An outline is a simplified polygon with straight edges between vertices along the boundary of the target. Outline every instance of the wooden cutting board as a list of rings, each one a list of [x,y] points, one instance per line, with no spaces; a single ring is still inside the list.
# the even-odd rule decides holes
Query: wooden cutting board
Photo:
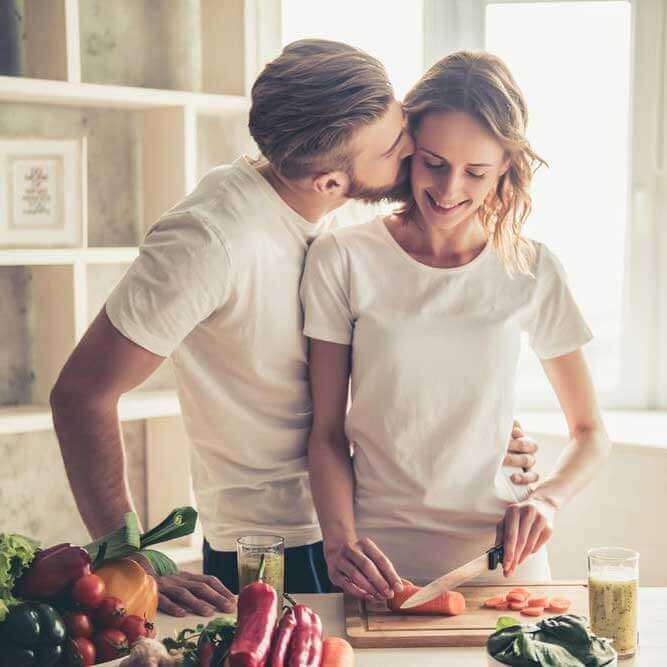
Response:
[[[505,594],[514,587],[523,586],[536,596],[557,597],[566,597],[573,603],[567,613],[588,617],[588,587],[585,581],[554,581],[547,583],[526,582],[509,585],[469,585],[456,589],[466,597],[466,612],[458,616],[423,616],[391,613],[385,603],[362,601],[345,594],[346,631],[351,644],[358,648],[433,647],[457,646],[461,647],[484,646],[489,635],[493,633],[499,615],[512,616],[524,623],[530,623],[558,614],[546,613],[541,617],[526,617],[513,610],[501,611],[482,608],[482,602],[491,597]]]

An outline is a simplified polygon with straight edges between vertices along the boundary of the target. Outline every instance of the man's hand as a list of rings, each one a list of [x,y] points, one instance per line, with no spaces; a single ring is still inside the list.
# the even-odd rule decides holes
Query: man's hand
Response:
[[[375,544],[370,538],[363,538],[358,540],[339,543],[335,543],[325,540],[324,550],[331,582],[348,593],[358,598],[382,600],[393,597],[394,592],[401,592],[403,587],[401,580],[390,561]]]
[[[169,615],[181,617],[191,613],[202,616],[213,616],[216,611],[225,612],[233,612],[236,606],[236,596],[227,589],[216,576],[195,574],[181,571],[174,575],[157,577],[159,592],[159,610]]]
[[[517,566],[523,563],[529,555],[538,551],[552,536],[557,507],[550,502],[533,496],[525,501],[511,504],[507,509],[504,517],[497,525],[497,544],[502,543],[504,547],[503,568],[505,576],[512,576]]]
[[[531,470],[535,466],[536,460],[534,456],[538,449],[538,444],[532,439],[525,436],[519,422],[515,419],[508,448],[508,452],[503,461],[503,465],[523,469],[523,472],[516,472],[511,475],[511,481],[516,484],[525,485],[536,483],[539,479],[539,474]]]

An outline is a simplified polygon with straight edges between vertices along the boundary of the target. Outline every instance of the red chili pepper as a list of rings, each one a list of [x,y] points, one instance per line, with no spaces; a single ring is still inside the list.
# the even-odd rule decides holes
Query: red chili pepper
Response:
[[[305,605],[294,605],[294,610],[296,621],[296,626],[290,644],[290,651],[288,665],[290,667],[308,667],[312,641],[313,612]]]
[[[272,667],[285,667],[288,648],[296,626],[296,619],[293,610],[290,609],[286,611],[281,620],[272,643],[271,655],[269,663]]]
[[[236,634],[230,649],[230,667],[265,667],[270,648],[273,632],[277,619],[277,595],[274,589],[266,583],[258,582],[244,586],[239,596],[238,603],[238,617]]]
[[[45,550],[38,552],[28,569],[17,583],[15,589],[18,596],[22,598],[35,599],[52,599],[64,591],[79,578],[91,572],[91,560],[87,551],[81,547],[68,544],[60,544]]]
[[[311,628],[311,646],[308,661],[308,667],[319,667],[322,658],[323,642],[323,628],[321,619],[318,614],[311,610],[311,613],[313,620]]]

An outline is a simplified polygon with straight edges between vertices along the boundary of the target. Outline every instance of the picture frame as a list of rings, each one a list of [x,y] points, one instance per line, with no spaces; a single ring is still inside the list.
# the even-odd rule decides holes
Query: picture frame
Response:
[[[0,247],[12,248],[59,247],[82,247],[84,243],[84,231],[83,227],[85,198],[84,182],[86,159],[86,138],[58,139],[30,138],[0,138]]]

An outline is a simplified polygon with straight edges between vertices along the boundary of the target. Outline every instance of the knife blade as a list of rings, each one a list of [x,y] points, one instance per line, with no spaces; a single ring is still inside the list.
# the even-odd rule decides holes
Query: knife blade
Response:
[[[480,556],[434,580],[405,600],[400,608],[409,609],[426,603],[474,578],[490,570],[494,570],[503,559],[504,551],[503,545],[496,545]]]

